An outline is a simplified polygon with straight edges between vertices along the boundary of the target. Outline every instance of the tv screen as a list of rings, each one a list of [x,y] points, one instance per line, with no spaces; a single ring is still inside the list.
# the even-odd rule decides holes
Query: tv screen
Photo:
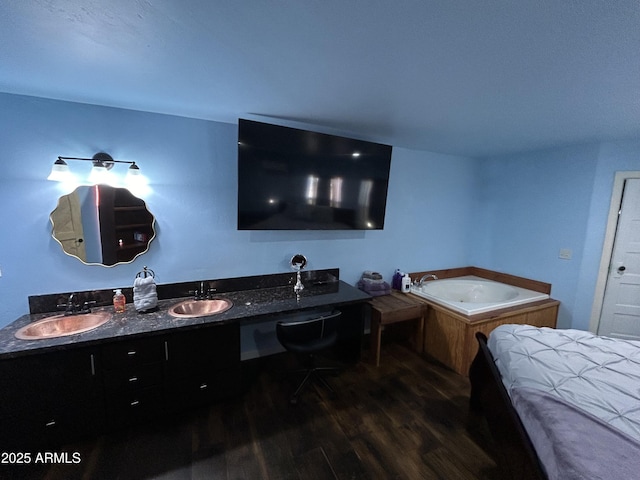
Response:
[[[248,120],[240,119],[238,133],[238,230],[370,230],[383,229],[392,150],[392,146]]]

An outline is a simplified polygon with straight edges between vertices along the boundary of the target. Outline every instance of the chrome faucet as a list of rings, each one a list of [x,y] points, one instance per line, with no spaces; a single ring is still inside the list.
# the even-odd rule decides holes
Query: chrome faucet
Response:
[[[210,299],[211,294],[215,292],[217,290],[214,288],[209,288],[205,289],[205,281],[201,281],[200,284],[200,288],[199,290],[197,289],[190,293],[194,293],[194,298],[195,300],[199,300]]]
[[[194,300],[202,300],[204,295],[204,281],[201,281],[199,285],[200,288],[198,290],[198,286],[191,292],[189,292],[194,294]]]
[[[65,312],[66,313],[74,313],[79,307],[79,305],[75,304],[74,301],[75,293],[71,293],[68,298],[67,303],[63,305],[66,307]]]
[[[434,274],[426,274],[422,276],[419,281],[416,282],[417,286],[421,287],[426,279],[430,278],[434,280],[438,280],[438,277]]]
[[[76,293],[71,293],[67,299],[67,303],[57,304],[57,308],[64,308],[65,310],[64,315],[70,315],[78,313],[91,313],[90,305],[97,303],[94,301],[86,301],[81,305],[75,302]]]

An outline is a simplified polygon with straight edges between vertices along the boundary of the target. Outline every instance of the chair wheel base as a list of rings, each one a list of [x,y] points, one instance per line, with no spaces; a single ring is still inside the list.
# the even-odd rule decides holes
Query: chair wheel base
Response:
[[[312,367],[303,372],[307,373],[304,378],[290,398],[289,403],[296,406],[299,402],[299,398],[304,389],[310,384],[314,383],[323,387],[327,390],[331,399],[337,398],[336,392],[323,376],[320,372],[334,375],[341,371],[342,369],[334,367]]]

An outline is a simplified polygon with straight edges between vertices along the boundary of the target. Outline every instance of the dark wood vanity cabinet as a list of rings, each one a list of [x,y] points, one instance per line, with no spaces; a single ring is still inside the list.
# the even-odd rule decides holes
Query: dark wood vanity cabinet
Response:
[[[239,394],[241,382],[240,355],[240,331],[238,323],[185,331],[176,331],[167,341],[167,352],[165,390],[168,410],[173,411],[205,404],[211,401]]]
[[[351,305],[341,306],[339,309],[342,313],[337,332],[338,336],[336,344],[332,349],[332,356],[342,362],[349,364],[355,364],[361,359],[361,349],[363,337],[364,325],[364,313],[362,304]]]
[[[100,365],[98,350],[88,348],[77,348],[72,350],[47,353],[0,360],[0,444],[3,451],[32,446],[44,446],[74,439],[83,435],[90,435],[101,431],[104,426],[104,398],[102,394],[102,380],[99,373]]]
[[[4,451],[33,450],[48,446],[54,448],[80,439],[156,418],[161,418],[218,400],[238,395],[242,392],[240,321],[228,323],[207,323],[106,339],[92,345],[70,343],[58,350],[45,349],[16,357],[0,359],[0,447]],[[340,306],[342,314],[334,355],[341,361],[355,362],[359,359],[363,326],[362,304]]]
[[[187,330],[177,329],[166,334],[110,343],[103,346],[101,351],[104,368],[105,401],[108,425],[115,427],[124,426],[165,414],[204,404],[236,393],[240,382],[240,361],[239,328],[236,324],[213,325]]]
[[[130,310],[105,324],[102,331],[59,338],[49,338],[23,343],[15,338],[15,332],[36,318],[22,317],[3,331],[5,343],[0,351],[0,448],[4,451],[37,451],[45,444],[53,448],[147,420],[161,422],[178,412],[242,394],[249,382],[242,380],[243,363],[241,359],[241,326],[260,323],[274,324],[278,319],[337,308],[342,312],[335,352],[337,360],[353,362],[359,360],[363,330],[364,306],[368,295],[338,280],[338,271],[333,269],[306,279],[318,289],[300,297],[292,298],[291,274],[279,274],[267,280],[262,276],[223,280],[224,289],[238,308],[229,315],[220,315],[207,318],[177,319],[164,310],[142,316]],[[113,224],[144,233],[136,217],[143,206],[118,204]],[[59,294],[30,299],[30,309],[44,315],[58,303]],[[191,282],[162,286],[163,308],[169,305],[168,293],[176,293],[175,300],[181,299]],[[245,379],[251,378],[254,365],[244,361]],[[110,297],[109,290],[87,293]],[[235,289],[247,285],[246,291]]]
[[[112,340],[106,343],[90,347],[73,346],[66,350],[50,351],[0,360],[0,448],[4,451],[14,451],[18,448],[37,448],[60,445],[103,432],[126,426],[237,394],[240,386],[240,345],[238,324],[210,325],[188,330],[176,329],[162,334]]]

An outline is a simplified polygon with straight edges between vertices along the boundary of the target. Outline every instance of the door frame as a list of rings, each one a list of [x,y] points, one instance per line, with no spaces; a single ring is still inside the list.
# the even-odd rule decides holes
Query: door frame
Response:
[[[615,176],[606,228],[597,280],[595,289],[594,298],[589,326],[589,330],[593,333],[597,333],[599,327],[606,286],[609,274],[611,260],[617,229],[618,218],[622,200],[625,180],[630,179],[640,179],[640,171],[624,171],[620,172],[616,172]]]

